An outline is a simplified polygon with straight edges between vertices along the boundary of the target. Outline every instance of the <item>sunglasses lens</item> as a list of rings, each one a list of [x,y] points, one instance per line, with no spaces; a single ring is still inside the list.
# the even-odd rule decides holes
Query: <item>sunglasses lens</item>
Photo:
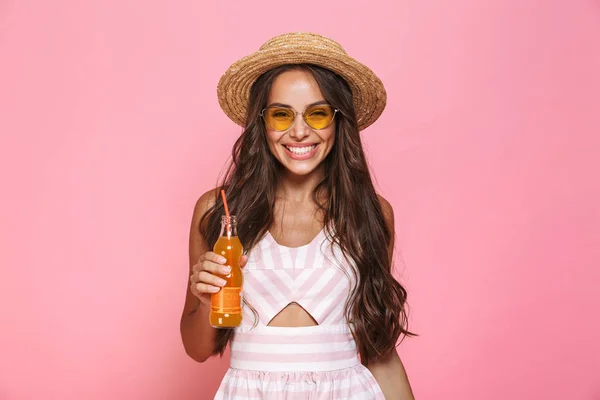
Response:
[[[267,125],[272,129],[276,131],[283,131],[287,130],[293,125],[295,117],[294,111],[290,109],[282,107],[269,107],[263,111],[263,117]],[[319,130],[328,127],[334,118],[335,111],[330,105],[319,105],[308,108],[303,114],[304,119],[311,128]]]
[[[323,129],[327,127],[333,120],[335,112],[331,106],[327,105],[318,105],[310,108],[306,110],[304,114],[304,118],[306,122],[311,128],[316,129]]]
[[[283,131],[288,129],[293,124],[295,115],[293,111],[289,109],[280,107],[269,107],[264,112],[264,118],[267,125],[274,130],[279,131]]]

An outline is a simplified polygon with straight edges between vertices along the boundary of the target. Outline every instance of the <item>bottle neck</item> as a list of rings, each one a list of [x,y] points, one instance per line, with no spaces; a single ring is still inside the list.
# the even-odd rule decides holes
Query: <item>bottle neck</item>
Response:
[[[236,216],[232,215],[228,217],[224,215],[221,219],[221,224],[220,235],[221,237],[225,236],[229,237],[233,236],[237,236],[237,221]]]

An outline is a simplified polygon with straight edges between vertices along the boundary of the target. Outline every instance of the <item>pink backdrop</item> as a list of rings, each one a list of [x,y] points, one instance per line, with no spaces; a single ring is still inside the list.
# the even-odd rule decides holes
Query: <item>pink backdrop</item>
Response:
[[[354,9],[344,0],[299,3],[187,1],[5,1],[0,1],[0,176],[2,187],[0,214],[0,399],[211,399],[228,361],[215,359],[200,365],[185,356],[177,327],[187,278],[187,234],[195,198],[213,185],[239,131],[219,109],[214,90],[220,75],[235,58],[252,51],[272,35],[295,30],[314,30],[339,40],[353,56],[366,61],[387,84],[389,105],[381,119],[364,133],[365,145],[381,192],[395,206],[399,270],[410,294],[412,328],[422,335],[399,346],[418,399],[600,399],[600,328],[598,320],[600,265],[600,4],[596,1],[489,0],[369,1]]]

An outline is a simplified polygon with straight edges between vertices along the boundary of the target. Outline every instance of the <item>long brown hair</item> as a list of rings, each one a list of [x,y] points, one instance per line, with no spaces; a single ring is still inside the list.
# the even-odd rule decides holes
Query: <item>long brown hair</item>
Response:
[[[271,153],[267,143],[265,126],[259,114],[266,105],[271,86],[275,78],[285,71],[297,69],[309,71],[315,78],[327,102],[340,111],[336,115],[335,144],[325,160],[324,177],[314,190],[313,201],[323,213],[325,226],[334,242],[339,245],[345,257],[353,261],[356,283],[346,304],[346,316],[356,341],[362,362],[367,364],[392,350],[401,335],[414,335],[407,330],[406,291],[392,275],[388,247],[392,234],[386,224],[380,202],[374,188],[362,146],[350,88],[344,79],[331,71],[314,65],[285,65],[266,72],[252,85],[245,129],[233,146],[232,159],[220,186],[225,189],[230,209],[238,216],[238,234],[245,249],[251,249],[266,233],[274,221],[275,196],[281,166]],[[219,230],[207,228],[218,226],[224,209],[222,201],[216,196],[214,205],[200,220],[200,229],[208,244],[215,244]],[[222,355],[233,334],[234,330],[218,330],[214,353]]]

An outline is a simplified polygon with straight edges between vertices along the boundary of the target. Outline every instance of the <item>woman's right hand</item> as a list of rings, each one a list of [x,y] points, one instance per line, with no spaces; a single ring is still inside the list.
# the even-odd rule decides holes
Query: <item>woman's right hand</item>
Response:
[[[199,298],[201,303],[208,305],[210,304],[212,294],[218,292],[226,282],[222,277],[230,273],[230,267],[224,265],[227,259],[211,251],[209,251],[200,256],[198,261],[192,268],[192,274],[190,277],[190,287],[192,294]],[[242,255],[239,265],[243,268],[247,261],[247,255]]]
[[[218,292],[222,286],[227,282],[217,275],[227,275],[230,271],[228,266],[224,265],[227,259],[211,251],[209,251],[199,257],[198,261],[192,268],[192,274],[190,277],[191,292],[200,299],[201,303],[208,305],[210,304],[211,294]]]

